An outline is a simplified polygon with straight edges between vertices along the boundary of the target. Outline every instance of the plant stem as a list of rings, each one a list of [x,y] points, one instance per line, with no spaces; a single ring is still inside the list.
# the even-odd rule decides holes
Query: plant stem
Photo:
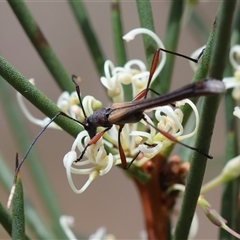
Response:
[[[8,0],[8,2],[15,14],[33,45],[42,59],[44,63],[58,84],[61,89],[70,92],[74,91],[74,87],[68,74],[65,70],[52,49],[30,12],[27,7],[23,0],[14,1]]]
[[[175,232],[174,239],[187,239],[189,231],[199,195],[206,166],[207,159],[194,151],[193,155],[185,192],[180,215]],[[210,63],[210,69],[209,76],[218,79],[222,79],[230,38],[232,19],[236,1],[232,0],[228,1],[221,0],[219,10],[216,20],[216,37],[214,42],[213,53]],[[213,96],[205,99],[203,104],[202,115],[195,147],[205,152],[209,152],[210,142],[215,120],[215,118],[220,99],[220,96]]]
[[[162,155],[157,155],[148,162],[153,165],[149,174],[150,178],[148,182],[144,184],[135,178],[134,177],[134,181],[137,187],[140,197],[142,204],[143,211],[145,220],[145,228],[147,232],[148,236],[148,240],[161,239],[166,239],[167,233],[168,233],[168,229],[169,211],[171,211],[171,204],[169,204],[172,200],[170,196],[165,194],[165,193],[161,186],[162,182],[160,181],[160,177],[162,170],[163,164],[166,159]],[[143,172],[146,171],[143,166]]]

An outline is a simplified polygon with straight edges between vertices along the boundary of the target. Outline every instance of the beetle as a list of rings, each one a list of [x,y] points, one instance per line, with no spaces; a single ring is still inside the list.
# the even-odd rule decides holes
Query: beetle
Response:
[[[158,63],[160,51],[165,51],[169,53],[174,54],[192,61],[197,62],[203,53],[203,50],[197,59],[193,59],[187,56],[160,48],[155,51],[152,63],[146,89],[139,93],[133,100],[128,102],[114,103],[108,108],[103,107],[95,111],[89,116],[86,115],[80,95],[80,89],[79,85],[76,81],[76,76],[72,74],[72,80],[75,85],[76,90],[85,119],[83,123],[69,116],[63,112],[58,112],[40,132],[33,141],[22,160],[18,166],[16,173],[18,172],[21,166],[27,157],[31,149],[37,140],[52,122],[60,115],[64,116],[80,124],[88,133],[91,140],[89,142],[81,154],[76,160],[76,162],[80,161],[83,157],[88,147],[98,141],[104,134],[107,131],[114,125],[119,125],[118,140],[118,146],[123,169],[128,169],[136,158],[140,152],[132,160],[128,166],[124,152],[124,151],[121,145],[120,136],[122,130],[125,124],[132,123],[136,123],[143,120],[173,142],[178,143],[200,153],[208,158],[212,158],[212,156],[203,152],[199,149],[190,146],[178,141],[177,139],[170,134],[156,127],[147,121],[147,120],[144,116],[144,111],[152,108],[169,104],[186,98],[211,95],[223,93],[225,90],[225,85],[220,80],[212,79],[205,79],[197,82],[191,83],[181,88],[166,94],[150,98],[146,98],[149,91],[157,92],[150,88],[150,84]],[[104,127],[105,129],[97,134],[97,127]]]

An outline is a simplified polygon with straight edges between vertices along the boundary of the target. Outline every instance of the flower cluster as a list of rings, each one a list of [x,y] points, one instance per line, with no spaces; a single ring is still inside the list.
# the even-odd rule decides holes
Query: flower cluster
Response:
[[[152,125],[157,127],[152,129],[143,119],[139,123],[125,124],[122,130],[120,138],[123,151],[126,157],[126,161],[130,162],[137,156],[137,161],[133,162],[137,166],[141,166],[157,154],[163,151],[173,142],[156,129],[160,129],[170,134],[179,141],[192,136],[196,133],[199,123],[199,116],[195,105],[188,99],[174,103],[175,106],[163,106],[154,108],[154,118],[157,123],[154,123],[149,114],[144,113],[144,118]],[[98,140],[92,143],[87,131],[85,130],[79,133],[73,144],[71,149],[64,157],[63,162],[66,169],[67,177],[70,185],[74,192],[78,194],[84,192],[93,180],[108,173],[113,166],[121,163],[121,156],[119,152],[118,139],[119,129],[119,125],[114,125],[110,130],[104,133],[104,139],[101,134]],[[104,67],[104,76],[101,77],[100,81],[107,90],[108,95],[112,100],[113,103],[120,103],[127,99],[123,90],[123,85],[131,85],[132,93],[133,98],[146,89],[150,74],[145,64],[137,59],[128,61],[123,67],[116,66],[109,60],[106,61]],[[57,104],[60,109],[65,113],[81,122],[85,121],[85,117],[82,110],[79,106],[79,100],[75,92],[71,94],[64,92],[59,98]],[[190,133],[185,135],[182,123],[183,119],[183,113],[180,106],[187,104],[192,108],[195,115],[195,129]],[[132,30],[123,37],[126,41],[133,40],[137,34],[147,34],[155,40],[158,47],[164,49],[164,45],[155,33],[147,29],[140,28]],[[96,109],[101,107],[101,103],[91,96],[85,96],[82,102],[86,115],[90,116]],[[42,120],[34,118],[27,109],[20,94],[18,94],[19,103],[23,111],[29,120],[42,127],[49,123],[50,119],[46,118]],[[72,174],[88,175],[87,182],[78,190],[73,183]],[[166,53],[162,51],[161,57],[152,78],[152,83],[161,71],[166,61]],[[77,162],[78,156],[85,151],[83,160]],[[55,123],[51,123],[50,127],[61,129]],[[105,130],[100,126],[97,130],[99,134]],[[106,146],[111,149],[111,153],[106,152]]]
[[[82,193],[96,177],[104,175],[115,165],[121,163],[121,157],[118,150],[118,136],[119,126],[115,125],[104,134],[104,139],[100,139],[94,144],[88,145],[90,139],[86,131],[81,132],[75,140],[70,152],[65,155],[64,160],[64,165],[66,168],[68,180],[74,192],[78,193]],[[128,163],[140,152],[142,153],[134,163],[137,166],[141,166],[150,159],[164,149],[169,146],[172,142],[152,127],[150,129],[142,119],[141,123],[131,124],[126,124],[122,130],[121,135],[121,144]],[[123,102],[126,98],[123,89],[123,84],[131,84],[133,97],[138,94],[146,88],[149,76],[149,72],[143,62],[139,60],[132,60],[128,62],[122,67],[116,66],[109,60],[106,60],[104,67],[105,76],[101,77],[100,81],[107,90],[108,95],[114,103]],[[158,121],[156,127],[171,134],[179,141],[192,136],[196,133],[199,122],[198,112],[195,106],[190,100],[186,99],[175,103],[175,107],[167,106],[159,107],[155,108],[155,119]],[[183,113],[180,107],[186,103],[193,109],[196,120],[195,128],[191,133],[184,135],[182,123],[183,117]],[[159,48],[164,48],[163,44],[156,34],[146,29],[133,29],[122,38],[130,42],[138,34],[148,34],[155,40]],[[89,176],[87,181],[82,188],[78,190],[73,183],[71,174],[85,174]],[[166,60],[166,53],[163,52],[159,63],[153,76],[153,82],[163,67]],[[87,146],[87,150],[84,156],[86,159],[76,163],[77,156],[76,149],[81,153]],[[114,153],[107,154],[104,144],[111,148]],[[151,124],[155,125],[149,116],[145,113],[145,117]],[[92,167],[84,168],[87,164],[89,167],[90,163]],[[99,132],[103,129],[99,127]]]

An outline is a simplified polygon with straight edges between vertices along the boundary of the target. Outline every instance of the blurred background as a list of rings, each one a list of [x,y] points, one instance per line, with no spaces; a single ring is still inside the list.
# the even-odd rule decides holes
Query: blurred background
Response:
[[[74,139],[63,131],[48,129],[35,146],[56,194],[64,214],[74,216],[75,220],[74,232],[92,234],[101,226],[105,226],[108,233],[112,233],[119,239],[138,239],[140,231],[144,229],[144,223],[141,206],[135,187],[131,180],[127,178],[123,171],[116,167],[108,174],[99,178],[81,195],[76,195],[69,187],[62,161],[64,155],[69,151]],[[26,1],[27,5],[56,54],[69,74],[76,74],[82,77],[81,88],[83,95],[92,95],[103,102],[106,107],[109,103],[107,97],[100,83],[99,77],[90,56],[82,35],[78,27],[67,1]],[[27,78],[34,78],[37,87],[51,99],[55,102],[61,92],[35,50],[8,4],[7,2],[0,1],[0,54]],[[106,58],[116,62],[113,47],[110,8],[110,1],[84,1],[86,7]],[[215,175],[221,170],[224,153],[224,117],[221,107],[217,117],[210,152],[215,158],[208,162],[207,171],[205,182]],[[14,133],[10,128],[2,107],[6,102],[0,103],[0,153],[7,162],[10,168],[14,171],[15,156],[16,152],[23,156],[15,142]],[[195,50],[205,44],[207,37],[195,35],[195,29],[188,24],[184,24],[179,41],[178,52],[189,55]],[[152,1],[152,5],[156,34],[163,40],[170,7],[169,1]],[[121,1],[124,34],[134,28],[140,27],[135,1]],[[193,74],[188,62],[183,59],[176,59],[171,90],[190,82]],[[21,172],[25,195],[30,198],[34,208],[41,213],[43,217],[47,216],[39,196],[24,165]],[[209,32],[214,21],[219,1],[200,1],[195,10],[201,14],[207,25]],[[216,239],[218,229],[208,221],[199,208],[200,224],[198,239]],[[138,58],[145,61],[142,38],[138,36],[134,41],[127,43],[128,59]],[[217,210],[219,208],[219,200],[221,188],[217,188],[205,196]],[[41,129],[32,124],[21,114],[33,139]],[[0,201],[6,205],[9,193],[0,185]],[[30,104],[26,104],[34,116],[44,119],[44,116]],[[79,182],[78,189],[87,180],[79,176],[75,181]],[[0,226],[0,239],[9,237]],[[16,91],[9,85],[12,99],[16,99]],[[50,219],[45,220],[50,223]]]

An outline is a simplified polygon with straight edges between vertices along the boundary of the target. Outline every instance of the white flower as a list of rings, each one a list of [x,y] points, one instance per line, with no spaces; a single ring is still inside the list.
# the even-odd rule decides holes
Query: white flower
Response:
[[[121,160],[118,143],[119,125],[113,125],[111,129],[105,133],[101,127],[97,129],[102,132],[100,139],[93,144],[87,144],[96,140],[90,140],[87,131],[80,132],[73,144],[71,151],[65,155],[63,160],[66,170],[69,183],[74,192],[79,193],[84,192],[94,179],[107,173],[115,164],[119,164]],[[160,133],[156,129],[147,125],[143,118],[140,123],[144,125],[139,128],[139,123],[125,124],[120,135],[121,145],[126,158],[127,164],[137,157],[137,161],[133,163],[139,167],[172,143],[166,136]],[[102,84],[107,88],[108,94],[114,102],[123,102],[125,98],[122,84],[131,84],[133,97],[147,88],[149,74],[144,63],[139,60],[132,60],[128,62],[122,67],[115,67],[111,60],[106,60],[104,67],[105,76],[101,78]],[[155,127],[172,135],[178,141],[188,138],[196,133],[199,122],[198,112],[195,106],[190,100],[186,99],[175,103],[174,110],[171,106],[158,107],[150,110],[155,110],[155,117],[158,123]],[[195,129],[190,133],[184,135],[183,126],[182,127],[183,114],[180,107],[186,103],[189,104],[193,109],[196,119]],[[163,44],[156,34],[149,30],[140,28],[141,29],[135,29],[126,34],[123,38],[129,41],[133,39],[138,34],[148,34],[155,40],[159,48],[164,48]],[[72,179],[72,174],[88,175],[88,179],[84,185],[79,189],[76,188]],[[166,60],[166,53],[162,52],[160,61],[153,75],[153,81],[162,69]],[[118,154],[106,154],[103,143]],[[76,163],[78,157],[77,150],[82,154],[83,153],[86,159]],[[144,115],[148,122],[153,125],[153,123],[149,116]],[[90,111],[86,111],[88,116],[92,113],[91,104]],[[85,108],[86,104],[83,100],[83,105]],[[86,153],[83,152],[87,146]],[[104,133],[104,140],[101,138]],[[150,127],[150,132],[147,131]]]
[[[139,60],[136,59],[129,61],[122,67],[115,67],[113,63],[109,60],[105,61],[104,68],[105,76],[100,79],[102,83],[108,90],[108,95],[112,98],[113,102],[123,102],[125,98],[124,99],[124,94],[122,84],[132,84],[132,92],[133,98],[140,92],[146,88],[147,83],[149,76],[149,71],[145,70],[147,69],[144,63]],[[147,29],[143,28],[138,28],[131,31],[124,36],[123,37],[127,42],[135,38],[136,35],[141,34],[147,34],[153,38],[156,42],[159,48],[164,48],[164,45],[155,33]],[[153,76],[152,83],[159,74],[163,67],[166,61],[166,53],[162,51],[161,56],[161,60]]]
[[[75,162],[78,157],[76,150],[78,150],[81,154],[85,148],[90,140],[87,131],[83,130],[85,131],[80,132],[74,142],[70,151],[64,156],[63,163],[66,169],[67,178],[71,188],[75,193],[79,194],[85,191],[90,184],[95,179],[99,176],[102,176],[109,172],[112,167],[117,163],[116,159],[110,152],[108,155],[104,147],[102,137],[94,144],[88,146],[84,156],[86,160],[82,159],[81,161]],[[85,175],[89,175],[88,179],[84,185],[78,190],[73,183],[72,174]]]
[[[124,100],[124,94],[122,86],[122,83],[126,85],[135,82],[135,84],[133,90],[133,95],[134,95],[141,91],[143,87],[142,86],[142,82],[144,82],[146,87],[146,82],[148,78],[149,74],[144,63],[142,61],[138,60],[132,60],[128,62],[123,66],[125,67],[115,67],[113,63],[109,60],[107,60],[104,65],[104,67],[105,77],[101,77],[101,81],[103,85],[107,88],[109,97],[111,97],[114,103],[115,102],[123,102]]]
[[[223,79],[223,81],[225,84],[227,89],[232,88],[234,88],[232,92],[232,95],[235,100],[239,100],[240,98],[240,45],[236,45],[232,47],[229,54],[229,59],[231,64],[235,71],[233,77],[227,77]]]
[[[169,106],[164,106],[155,108],[155,117],[158,122],[157,128],[169,133],[179,141],[191,137],[196,134],[198,128],[199,122],[199,115],[196,107],[190,99],[186,99],[181,101],[176,102],[176,108],[174,109]],[[145,131],[133,131],[129,134],[132,136],[139,136],[143,139],[139,146],[139,150],[144,153],[144,157],[151,158],[171,144],[173,142],[167,138],[155,129],[151,127],[149,133]],[[195,128],[191,133],[183,135],[184,132],[182,124],[183,118],[183,113],[179,107],[187,103],[191,106],[195,115],[196,121]],[[137,164],[142,164],[147,160],[145,159],[137,162]],[[146,115],[147,121],[153,124],[152,120]]]
[[[80,121],[83,121],[85,117],[84,116],[82,110],[79,106],[79,100],[76,92],[72,92],[70,95],[68,92],[63,92],[59,97],[57,101],[57,105],[60,109],[61,111],[65,113],[71,117]],[[23,112],[30,122],[31,122],[41,127],[45,127],[50,121],[51,119],[47,117],[43,119],[39,119],[34,117],[29,111],[26,106],[24,102],[23,97],[18,91],[17,94],[17,99],[20,107]],[[93,97],[91,96],[85,96],[83,100],[83,103],[85,107],[85,111],[88,116],[93,113],[93,111],[101,107],[102,106],[101,102],[100,102]],[[56,123],[52,122],[48,127],[56,129],[61,129]],[[29,79],[29,80],[34,86],[34,79]]]
[[[231,64],[235,71],[233,77],[227,77],[223,79],[223,81],[225,84],[227,89],[232,88],[233,88],[232,95],[232,97],[236,100],[240,100],[240,45],[234,45],[231,49],[229,55],[229,59]],[[240,118],[240,109],[239,107],[235,107],[233,114],[234,115],[239,118]]]

